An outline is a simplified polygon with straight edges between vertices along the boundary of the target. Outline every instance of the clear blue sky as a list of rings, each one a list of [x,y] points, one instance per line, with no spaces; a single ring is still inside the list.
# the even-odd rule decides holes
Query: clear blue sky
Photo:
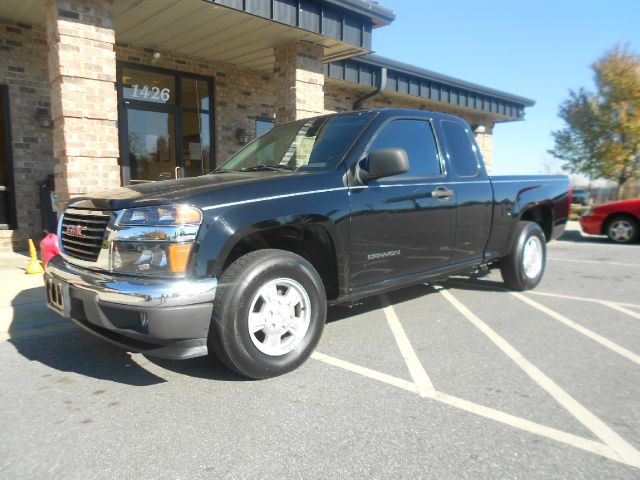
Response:
[[[568,97],[568,91],[582,86],[593,89],[593,80],[590,65],[618,42],[627,43],[636,53],[640,53],[640,0],[527,0],[489,0],[479,1],[457,0],[379,0],[380,4],[396,12],[396,20],[389,26],[376,29],[373,35],[373,50],[377,54],[469,81],[533,99],[537,105],[526,109],[526,121],[496,125],[494,132],[493,174],[542,173],[547,150],[554,147],[550,132],[564,126],[557,116],[559,104]],[[557,169],[560,162],[554,161]]]

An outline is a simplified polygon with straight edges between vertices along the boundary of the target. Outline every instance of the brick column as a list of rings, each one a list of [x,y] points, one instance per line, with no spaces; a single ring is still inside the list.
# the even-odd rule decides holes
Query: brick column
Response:
[[[474,133],[475,139],[479,147],[484,160],[485,165],[488,173],[491,174],[492,153],[493,147],[493,122],[484,122],[485,129],[485,133]]]
[[[53,128],[54,172],[59,205],[70,198],[104,188],[120,186],[120,172],[118,164],[117,105],[116,83],[115,40],[112,13],[112,0],[47,0],[47,16],[46,25],[49,54],[49,75]]]
[[[323,47],[302,42],[293,42],[274,49],[275,58],[274,75],[276,82],[276,115],[278,124],[299,119],[306,118],[325,113],[324,102],[324,74],[322,61],[323,53]]]

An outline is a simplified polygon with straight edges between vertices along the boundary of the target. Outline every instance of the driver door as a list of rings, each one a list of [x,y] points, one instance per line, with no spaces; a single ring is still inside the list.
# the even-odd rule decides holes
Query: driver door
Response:
[[[403,148],[408,156],[410,168],[407,173],[370,181],[363,185],[356,185],[351,188],[351,288],[357,289],[395,278],[413,275],[449,265],[453,249],[456,217],[456,203],[454,185],[450,184],[435,137],[432,122],[424,118],[395,118],[383,125],[368,148],[363,163],[371,151],[386,148]]]

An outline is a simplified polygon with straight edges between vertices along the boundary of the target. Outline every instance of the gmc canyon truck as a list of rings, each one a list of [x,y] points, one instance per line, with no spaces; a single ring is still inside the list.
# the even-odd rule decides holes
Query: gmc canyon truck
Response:
[[[289,372],[302,364],[316,347],[323,331],[328,305],[354,302],[362,298],[404,286],[499,267],[506,286],[517,291],[531,289],[540,282],[545,268],[546,243],[562,234],[570,211],[567,176],[489,176],[468,124],[454,116],[423,111],[384,109],[322,116],[280,125],[247,145],[212,173],[199,177],[134,185],[71,200],[60,217],[58,231],[62,253],[46,264],[45,279],[48,306],[93,333],[128,350],[166,358],[189,358],[213,352],[236,373],[253,378],[266,378]]]

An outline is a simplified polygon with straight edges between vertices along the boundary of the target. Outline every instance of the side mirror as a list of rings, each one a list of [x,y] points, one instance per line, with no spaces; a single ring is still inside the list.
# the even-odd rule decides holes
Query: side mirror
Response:
[[[409,170],[409,161],[406,151],[402,148],[388,148],[375,150],[369,153],[368,162],[368,171],[358,167],[357,176],[361,183],[365,183],[371,180],[392,176],[405,173]]]

